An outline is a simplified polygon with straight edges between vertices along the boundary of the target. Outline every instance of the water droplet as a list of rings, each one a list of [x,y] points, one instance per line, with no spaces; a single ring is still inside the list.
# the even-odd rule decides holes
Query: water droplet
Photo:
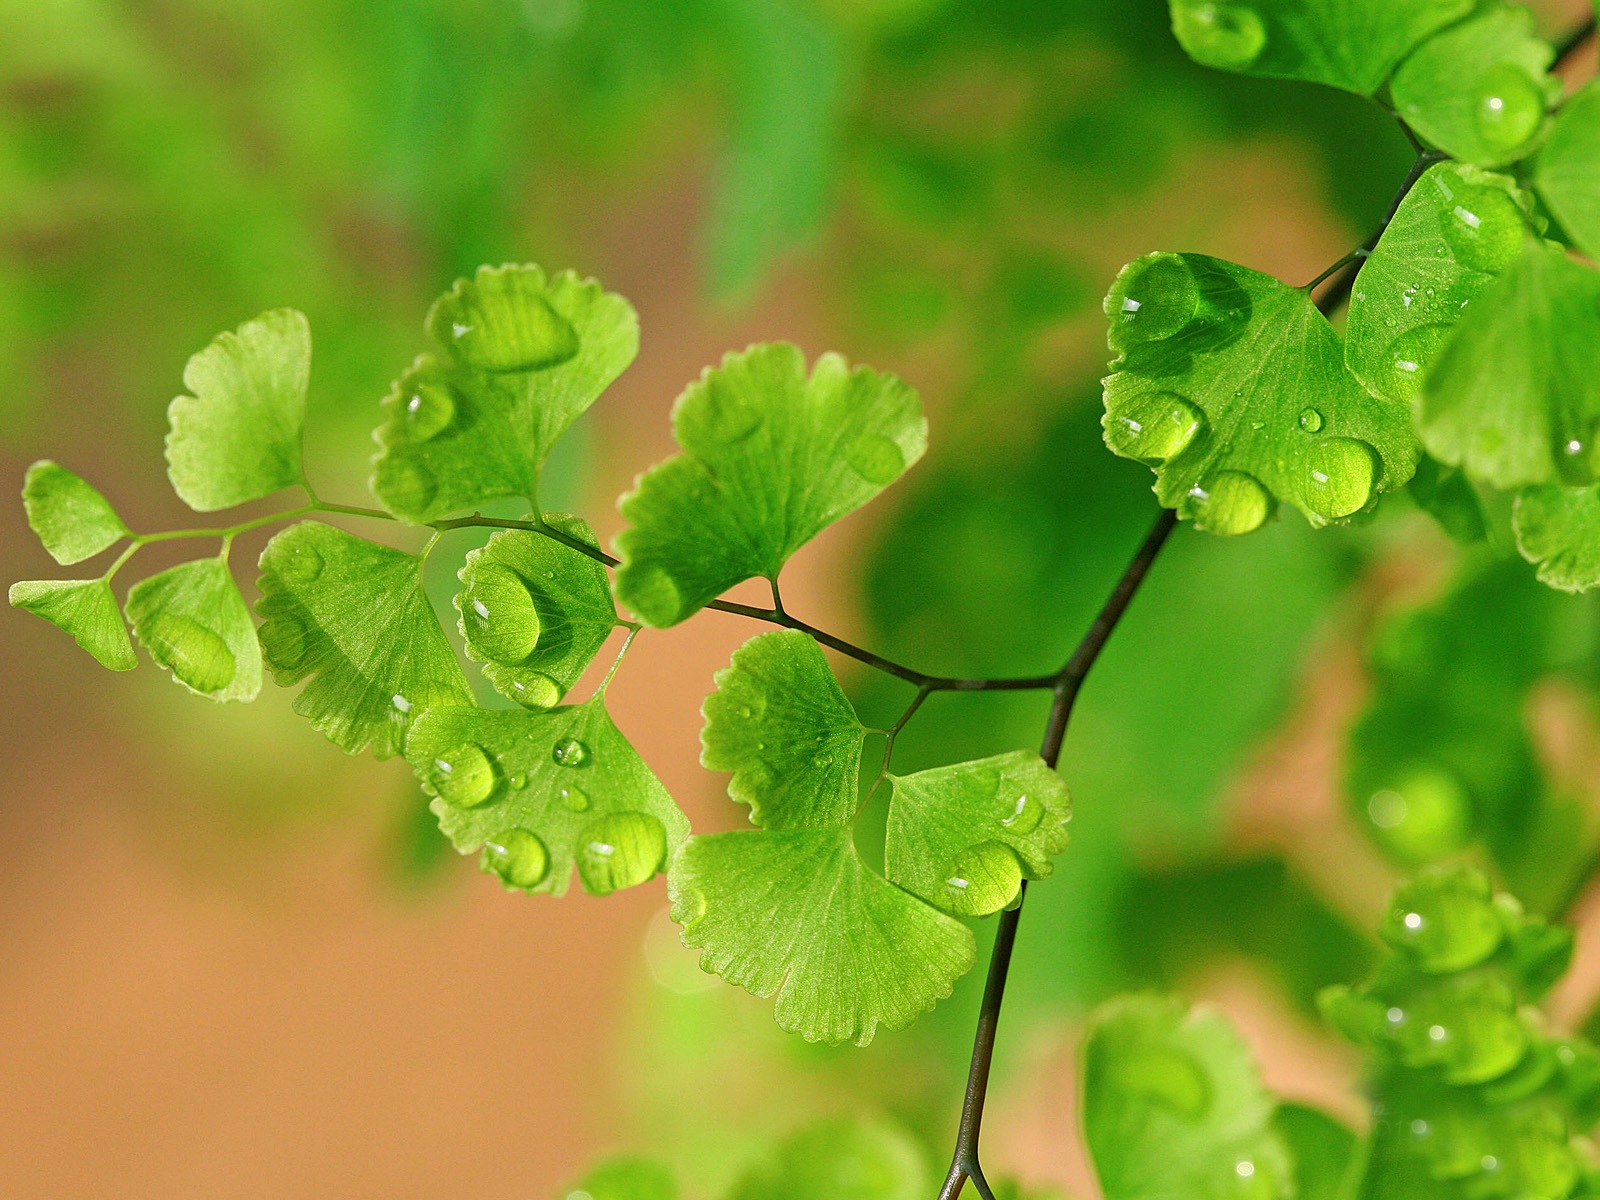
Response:
[[[523,579],[509,568],[490,563],[473,564],[465,570],[466,584],[459,602],[464,632],[472,648],[494,662],[509,666],[526,660],[535,650],[541,631],[541,619],[533,597]]]
[[[1315,408],[1309,406],[1301,410],[1298,419],[1299,428],[1308,433],[1315,434],[1323,428],[1324,420],[1322,414]]]
[[[1243,5],[1184,0],[1172,7],[1173,28],[1180,42],[1196,59],[1208,65],[1237,70],[1248,67],[1258,59],[1266,46],[1267,32],[1261,17],[1252,9]]]
[[[498,834],[486,841],[480,862],[481,868],[500,877],[508,889],[530,890],[543,881],[549,870],[549,857],[546,847],[539,837],[526,829],[514,828]]]
[[[1430,323],[1416,326],[1397,337],[1387,351],[1389,395],[1395,400],[1411,401],[1420,390],[1427,371],[1438,357],[1451,333],[1451,326]]]
[[[962,916],[983,916],[999,911],[1015,898],[1021,884],[1021,867],[1015,853],[1002,843],[989,841],[967,848],[942,873],[942,884],[938,901],[947,910]]]
[[[557,765],[569,768],[579,768],[590,764],[592,760],[591,750],[583,741],[569,737],[556,742],[552,752],[552,759]]]
[[[410,386],[402,392],[404,419],[403,424],[408,442],[415,443],[425,442],[436,436],[449,426],[456,414],[456,399],[453,389],[444,381],[418,375],[407,380]]]
[[[1184,510],[1201,530],[1225,536],[1243,535],[1258,529],[1272,512],[1273,502],[1263,486],[1253,477],[1243,472],[1227,470],[1209,477],[1190,491],[1184,502]]]
[[[154,659],[171,670],[174,676],[197,692],[211,694],[222,691],[234,680],[237,670],[236,659],[226,643],[217,633],[189,617],[177,613],[158,612],[140,628],[140,639]]]
[[[1479,80],[1474,114],[1476,130],[1485,148],[1497,159],[1514,158],[1538,131],[1545,118],[1545,98],[1539,84],[1523,69],[1509,62],[1502,62],[1491,68]]]
[[[1171,254],[1156,254],[1139,260],[1125,269],[1107,299],[1107,316],[1110,321],[1113,341],[1146,342],[1165,339],[1181,331],[1194,318],[1199,302],[1199,291],[1193,273],[1181,259]]]
[[[1516,258],[1521,250],[1527,229],[1522,211],[1508,193],[1500,188],[1481,185],[1465,185],[1457,188],[1447,201],[1449,207],[1440,217],[1444,239],[1458,262],[1467,268],[1491,274],[1500,272]]]
[[[1431,870],[1413,878],[1397,890],[1380,932],[1386,941],[1408,954],[1421,970],[1433,973],[1456,972],[1477,965],[1500,948],[1505,927],[1492,901],[1490,883],[1482,873],[1467,867]]]
[[[618,573],[619,597],[637,616],[656,626],[666,626],[677,622],[683,615],[683,599],[677,584],[664,568],[654,564],[630,564]]]
[[[845,457],[850,467],[868,483],[884,486],[894,482],[905,469],[905,458],[900,446],[890,438],[876,434],[863,434],[853,439],[845,449]]]
[[[1570,428],[1567,432],[1556,436],[1554,461],[1562,482],[1571,487],[1585,487],[1594,482],[1594,470],[1592,436],[1574,435]]]
[[[323,557],[315,547],[302,540],[284,547],[285,552],[280,558],[276,558],[276,573],[280,579],[293,584],[311,583],[320,577],[325,565]]]
[[[542,709],[553,707],[561,700],[562,688],[554,678],[539,671],[518,669],[501,672],[498,681],[503,691],[519,704],[527,708]]]
[[[517,772],[510,777],[509,784],[513,790],[521,791],[527,786],[527,777],[525,773]]]
[[[590,799],[588,793],[576,785],[568,785],[560,788],[558,792],[558,799],[569,811],[580,812],[587,811],[590,806]]]
[[[402,511],[413,512],[424,510],[434,497],[437,490],[436,480],[430,470],[412,456],[392,449],[379,462],[376,481],[376,490],[387,503]]]
[[[603,895],[647,881],[664,866],[667,849],[666,831],[660,821],[645,813],[625,812],[606,816],[587,827],[579,837],[578,872],[587,891],[597,895]]]
[[[494,793],[497,783],[495,766],[483,749],[475,744],[468,743],[435,757],[431,765],[430,776],[434,789],[444,801],[458,807],[474,807],[487,801]]]
[[[485,372],[518,372],[550,367],[572,358],[579,351],[578,336],[572,325],[553,309],[545,297],[539,275],[522,267],[481,269],[473,280],[461,280],[453,291],[440,299],[428,319],[429,329],[462,361]]]
[[[1010,785],[1003,785],[1000,795],[1003,813],[999,823],[1013,834],[1026,835],[1037,829],[1044,815],[1044,806],[1037,798]]]
[[[748,439],[759,429],[763,422],[761,411],[732,388],[720,376],[711,376],[704,384],[704,401],[699,410],[707,436],[723,445],[735,445]]]
[[[1113,397],[1109,402],[1107,415],[1103,423],[1107,442],[1115,452],[1151,465],[1160,465],[1175,457],[1191,444],[1205,423],[1203,414],[1183,397],[1173,392],[1160,391],[1129,397]]]
[[[1308,507],[1323,519],[1334,520],[1349,516],[1363,509],[1372,500],[1380,470],[1375,451],[1365,442],[1349,438],[1329,438],[1312,443],[1305,455],[1303,497]]]

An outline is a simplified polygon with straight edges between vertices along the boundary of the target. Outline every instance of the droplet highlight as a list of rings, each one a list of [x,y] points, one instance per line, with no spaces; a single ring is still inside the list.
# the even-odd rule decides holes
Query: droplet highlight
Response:
[[[482,271],[472,280],[463,280],[454,291],[441,298],[429,319],[430,330],[463,362],[486,373],[517,372],[551,367],[572,358],[580,348],[576,329],[549,304],[534,273],[518,268]]]
[[[535,601],[524,580],[509,568],[489,563],[470,566],[465,571],[466,585],[458,600],[464,634],[472,648],[492,661],[507,666],[522,662],[532,655],[538,643],[542,622]]]
[[[1451,327],[1441,324],[1422,324],[1407,330],[1392,343],[1385,354],[1388,370],[1389,394],[1394,400],[1408,401],[1414,399],[1420,391],[1427,372],[1442,352],[1451,331]]]
[[[501,690],[520,705],[533,709],[544,709],[552,707],[560,701],[563,691],[559,683],[552,677],[544,673],[530,669],[504,670],[497,679]]]
[[[1177,255],[1163,254],[1140,260],[1126,269],[1107,298],[1107,315],[1110,322],[1114,341],[1147,342],[1169,338],[1186,327],[1195,316],[1199,302],[1199,290],[1193,274]]]
[[[425,378],[411,378],[409,388],[402,393],[403,427],[410,442],[419,443],[428,441],[447,429],[456,415],[456,399],[452,388],[441,380]]]
[[[1152,465],[1160,465],[1176,457],[1192,444],[1206,422],[1200,411],[1185,398],[1173,392],[1160,391],[1129,397],[1115,397],[1109,402],[1107,414],[1103,422],[1107,443],[1115,453]]]
[[[559,801],[567,809],[574,812],[583,812],[588,810],[590,806],[590,797],[586,791],[576,785],[567,785],[559,788],[557,795]]]
[[[1324,427],[1324,419],[1320,411],[1313,407],[1307,407],[1301,410],[1297,422],[1300,429],[1308,433],[1316,434]]]
[[[1537,133],[1544,120],[1545,100],[1540,86],[1526,71],[1511,63],[1500,63],[1486,72],[1479,82],[1474,110],[1474,125],[1484,147],[1496,159],[1513,158]]]
[[[1470,269],[1491,274],[1502,272],[1519,254],[1528,230],[1522,211],[1508,193],[1500,188],[1480,185],[1457,186],[1445,202],[1446,208],[1440,219],[1444,238],[1457,262]]]

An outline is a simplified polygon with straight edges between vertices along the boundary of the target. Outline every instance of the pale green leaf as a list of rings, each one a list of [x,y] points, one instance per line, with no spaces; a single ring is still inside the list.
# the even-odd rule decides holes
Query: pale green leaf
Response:
[[[468,657],[483,664],[483,672],[498,691],[526,707],[543,708],[556,704],[583,674],[617,624],[606,567],[573,547],[538,532],[510,530],[495,534],[484,547],[469,553],[459,576],[464,588],[454,598]],[[591,528],[582,519],[561,514],[545,514],[544,521],[551,529],[599,550]]]
[[[102,495],[81,477],[49,460],[42,460],[30,466],[25,477],[23,500],[28,522],[49,554],[60,564],[70,565],[96,555],[129,533],[125,525]]]
[[[538,266],[481,267],[473,279],[462,279],[431,308],[426,325],[439,350],[419,357],[381,402],[385,418],[374,435],[380,447],[372,483],[375,494],[390,511],[408,521],[423,523],[498,497],[521,496],[536,504],[540,472],[556,440],[631,363],[638,350],[638,317],[626,300],[569,271],[548,279]]]
[[[169,476],[178,495],[195,511],[211,511],[231,507],[302,481],[301,438],[310,368],[311,338],[305,315],[290,309],[272,310],[220,336],[189,360],[182,379],[192,395],[177,396],[168,407],[170,430],[165,442]]]
[[[262,553],[258,612],[263,619],[259,636],[266,660],[281,686],[308,680],[293,708],[344,750],[355,754],[370,745],[379,759],[400,752],[412,718],[434,705],[469,706],[473,700],[454,653],[422,588],[420,557],[378,545],[319,522],[301,522],[275,535]]]
[[[1015,751],[989,758],[930,769],[907,776],[891,776],[892,796],[888,819],[886,850],[889,879],[938,907],[966,916],[981,916],[1002,909],[1015,898],[1022,878],[1037,880],[1051,874],[1053,857],[1066,848],[1070,801],[1065,783],[1035,752]]]
[[[463,853],[484,847],[483,868],[498,875],[508,888],[559,895],[566,891],[575,865],[584,888],[597,896],[645,882],[661,870],[688,834],[689,823],[662,785],[608,716],[602,691],[582,704],[543,711],[493,711],[447,706],[430,709],[415,720],[406,747],[407,758],[430,795],[442,829]]]
[[[1534,181],[1539,194],[1574,243],[1592,259],[1600,260],[1600,82],[1593,81],[1564,104],[1535,163]]]
[[[924,1200],[933,1190],[921,1148],[905,1130],[886,1121],[858,1114],[817,1121],[789,1137],[735,1185],[728,1200]]]
[[[132,644],[108,582],[103,579],[90,580],[61,580],[23,581],[12,584],[8,594],[9,603],[43,618],[70,634],[79,645],[107,668],[120,671],[132,669],[136,664]]]
[[[1248,0],[1239,3],[1208,0],[1171,0],[1172,27],[1179,41],[1194,60],[1216,68],[1261,76],[1320,82],[1367,96],[1377,91],[1404,56],[1430,34],[1471,11],[1474,0]]]
[[[139,641],[157,664],[171,671],[173,678],[192,691],[218,701],[251,701],[259,692],[263,677],[261,652],[252,618],[225,560],[215,557],[183,563],[137,583],[129,591],[125,611]]]
[[[1370,396],[1345,366],[1341,341],[1306,293],[1258,272],[1208,256],[1158,252],[1126,266],[1105,300],[1114,371],[1105,381],[1105,439],[1112,451],[1154,466],[1159,501],[1210,532],[1241,535],[1261,527],[1279,500],[1300,510],[1315,527],[1351,516],[1370,505],[1378,493],[1404,486],[1415,466],[1418,450],[1406,406]]]
[[[1284,1200],[1293,1195],[1292,1168],[1280,1138],[1272,1129],[1274,1102],[1262,1086],[1246,1045],[1221,1014],[1205,1009],[1187,1010],[1178,1000],[1138,994],[1114,1000],[1092,1017],[1084,1048],[1083,1127],[1106,1200],[1231,1200],[1243,1196],[1268,1200]]]
[[[1529,233],[1522,194],[1513,179],[1466,165],[1442,163],[1430,168],[1407,195],[1370,257],[1361,268],[1351,298],[1344,353],[1350,370],[1374,396],[1410,403],[1456,327],[1494,278],[1515,262]]]
[[[1517,260],[1473,302],[1456,333],[1427,374],[1420,396],[1419,425],[1428,451],[1442,462],[1463,467],[1473,478],[1504,490],[1558,479],[1581,485],[1595,478],[1596,427],[1600,420],[1600,272],[1570,260],[1561,248],[1529,238]]]
[[[670,1169],[664,1164],[653,1159],[630,1155],[610,1157],[594,1165],[575,1183],[559,1193],[559,1200],[675,1200],[678,1194],[676,1181]]]
[[[965,926],[883,879],[863,864],[846,825],[831,829],[728,833],[690,838],[676,858],[670,880],[673,919],[682,926],[685,945],[702,948],[701,967],[761,997],[776,995],[775,1017],[780,1025],[813,1041],[870,1043],[878,1028],[903,1029],[950,992],[956,979],[972,967],[976,952],[973,936]]]
[[[1536,34],[1533,13],[1526,8],[1490,1],[1473,18],[1440,33],[1423,43],[1395,72],[1390,91],[1398,112],[1416,133],[1457,158],[1484,166],[1502,166],[1529,154],[1545,124],[1548,105],[1560,95],[1560,84],[1545,73],[1554,59],[1554,48]]]
[[[1537,577],[1551,587],[1568,592],[1584,592],[1600,583],[1600,484],[1584,488],[1544,485],[1520,491],[1514,509],[1513,524],[1519,550],[1526,559],[1538,564]]]
[[[834,353],[821,356],[808,376],[800,349],[780,342],[729,355],[683,393],[673,411],[674,434],[685,452],[652,468],[619,506],[632,525],[615,542],[622,561],[615,583],[618,599],[648,625],[676,624],[740,580],[756,577],[775,579],[788,557],[825,527],[873,498],[923,455],[927,428],[917,394],[895,377],[851,366]]]
[[[701,763],[711,770],[734,772],[727,791],[733,799],[751,806],[750,821],[767,829],[822,828],[851,820],[857,811],[860,761],[865,732],[814,638],[799,631],[783,630],[757,635],[735,651],[730,666],[716,673],[716,691],[705,699]]]

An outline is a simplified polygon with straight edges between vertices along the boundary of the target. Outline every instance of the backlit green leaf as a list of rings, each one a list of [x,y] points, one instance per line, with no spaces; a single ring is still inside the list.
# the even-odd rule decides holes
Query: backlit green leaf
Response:
[[[791,1136],[752,1169],[734,1187],[728,1200],[921,1200],[933,1191],[921,1148],[904,1130],[881,1119],[852,1115],[818,1121]]]
[[[43,459],[30,466],[25,477],[23,499],[28,522],[50,555],[60,564],[69,565],[94,556],[128,534],[127,528],[103,496],[82,478],[53,462]]]
[[[1463,318],[1494,278],[1517,260],[1529,232],[1522,194],[1513,179],[1463,164],[1443,163],[1433,166],[1409,192],[1373,252],[1361,268],[1351,298],[1344,353],[1350,370],[1374,396],[1407,403],[1414,399],[1428,371]]]
[[[1535,163],[1534,182],[1542,198],[1571,239],[1592,259],[1600,260],[1600,82],[1593,81],[1564,104]]]
[[[678,1188],[671,1170],[664,1164],[653,1159],[634,1156],[616,1156],[595,1164],[575,1183],[558,1194],[565,1200],[676,1200]]]
[[[685,452],[652,468],[619,506],[633,527],[622,532],[615,543],[623,564],[616,577],[617,598],[648,625],[676,624],[740,580],[756,577],[775,579],[788,557],[826,526],[872,499],[922,456],[927,427],[916,393],[896,378],[849,364],[835,354],[822,355],[808,375],[800,349],[780,342],[729,355],[684,392],[673,409],[674,434]]]
[[[63,580],[23,581],[12,584],[8,594],[9,603],[41,617],[62,629],[104,666],[119,671],[132,669],[136,664],[133,648],[119,609],[106,579],[90,580]]]
[[[1485,166],[1501,166],[1515,161],[1529,153],[1545,123],[1548,104],[1560,95],[1560,85],[1545,73],[1554,59],[1554,49],[1536,34],[1533,14],[1527,8],[1492,2],[1471,19],[1435,35],[1420,46],[1396,71],[1390,89],[1398,112],[1417,134],[1455,157]]]
[[[1065,849],[1071,806],[1065,783],[1036,753],[1016,751],[984,759],[893,777],[886,846],[889,879],[937,906],[958,915],[979,916],[1000,910],[1014,899],[1022,879],[1038,880],[1051,873],[1053,857]]]
[[[1418,452],[1405,406],[1371,397],[1344,365],[1341,341],[1306,293],[1255,271],[1205,255],[1157,253],[1126,266],[1105,300],[1114,371],[1105,381],[1105,440],[1114,453],[1148,463],[1156,470],[1159,500],[1211,533],[1244,534],[1261,527],[1280,500],[1300,510],[1315,527],[1351,516],[1370,505],[1378,493],[1405,485],[1414,468]]]
[[[617,623],[606,570],[600,562],[542,533],[509,529],[494,535],[484,547],[469,553],[459,576],[464,588],[453,598],[469,658],[483,664],[484,674],[499,692],[527,707],[542,708],[557,704],[592,662]],[[598,549],[595,537],[585,521],[561,514],[547,514],[543,519],[552,529]]]
[[[1595,477],[1596,427],[1600,422],[1600,272],[1569,259],[1562,248],[1529,238],[1517,260],[1476,299],[1426,377],[1420,395],[1419,424],[1428,451],[1442,462],[1463,467],[1472,477],[1503,490],[1555,480],[1584,485]]]
[[[777,995],[775,1015],[779,1025],[812,1041],[870,1043],[878,1028],[903,1029],[950,992],[955,980],[972,967],[976,952],[973,936],[965,926],[883,879],[861,861],[848,826],[820,829],[728,833],[690,838],[676,859],[670,879],[673,919],[682,926],[685,945],[702,948],[701,967],[761,997]]]
[[[1186,51],[1198,62],[1215,68],[1263,76],[1320,82],[1365,95],[1376,92],[1402,58],[1428,35],[1471,11],[1473,0],[1242,0],[1238,3],[1207,0],[1170,0],[1173,30]]]
[[[406,747],[408,760],[430,794],[442,829],[463,853],[483,847],[482,866],[512,889],[560,895],[566,892],[575,865],[584,890],[600,896],[645,882],[661,870],[689,832],[688,820],[607,714],[602,692],[581,704],[542,711],[492,711],[448,706],[430,709],[415,720]]]
[[[1220,1200],[1237,1197],[1284,1200],[1293,1194],[1292,1166],[1272,1122],[1275,1103],[1262,1086],[1246,1046],[1222,1015],[1206,1009],[1187,1011],[1176,999],[1136,994],[1111,1001],[1092,1018],[1084,1047],[1083,1127],[1106,1200]]]
[[[139,641],[158,664],[171,671],[174,679],[193,691],[218,701],[255,699],[262,684],[262,660],[255,625],[225,559],[209,558],[181,564],[137,583],[129,592],[125,611]]]
[[[417,714],[435,705],[468,706],[472,698],[454,653],[422,588],[420,557],[378,545],[319,522],[301,522],[275,535],[262,553],[258,613],[264,619],[259,634],[266,661],[281,686],[308,680],[293,708],[344,750],[355,754],[370,745],[376,758],[400,753],[408,726]]]
[[[1513,522],[1518,547],[1524,557],[1538,564],[1537,577],[1550,586],[1566,592],[1584,592],[1600,583],[1600,485],[1579,488],[1545,485],[1523,490],[1516,499]]]
[[[311,356],[311,335],[305,315],[290,309],[272,310],[219,337],[189,360],[182,379],[192,395],[178,396],[168,408],[170,431],[165,442],[169,476],[178,495],[196,511],[212,511],[237,505],[302,481],[301,440]]]
[[[638,317],[626,300],[569,271],[548,279],[538,266],[481,267],[473,279],[460,279],[430,310],[426,326],[438,349],[417,359],[382,401],[385,418],[374,435],[381,449],[375,459],[373,491],[390,511],[408,521],[424,523],[494,498],[520,495],[537,505],[538,477],[555,441],[631,363],[638,350]]]
[[[717,690],[705,699],[701,763],[711,770],[734,772],[727,791],[734,800],[751,806],[750,821],[767,829],[823,828],[851,820],[858,809],[858,778],[865,731],[838,684],[817,642],[804,632],[785,630],[765,633],[749,640],[734,653],[730,666],[716,673]]]

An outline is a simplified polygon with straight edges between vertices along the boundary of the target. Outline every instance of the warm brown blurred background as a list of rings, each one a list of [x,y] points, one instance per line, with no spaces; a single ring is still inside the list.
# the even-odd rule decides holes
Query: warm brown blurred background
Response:
[[[1075,637],[1150,513],[1146,476],[1098,448],[1094,382],[1104,359],[1096,299],[1119,265],[1149,248],[1199,249],[1304,281],[1363,237],[1409,160],[1399,133],[1350,97],[1207,74],[1184,62],[1164,30],[1164,5],[965,0],[274,0],[0,0],[0,479],[50,456],[91,479],[138,531],[192,525],[161,473],[164,411],[188,354],[266,306],[302,307],[316,334],[310,462],[325,496],[360,504],[378,396],[418,348],[427,300],[480,261],[530,260],[592,272],[640,310],[643,352],[562,453],[558,494],[610,537],[616,495],[670,447],[666,411],[681,386],[728,349],[780,337],[902,371],[930,404],[934,450],[898,494],[827,534],[795,560],[784,597],[810,620],[937,670],[1041,670]],[[849,1054],[790,1044],[771,1026],[767,1005],[703,981],[664,923],[661,881],[603,900],[512,897],[445,847],[404,764],[348,759],[296,718],[283,691],[222,709],[183,693],[147,661],[127,675],[104,672],[47,624],[0,611],[0,855],[0,1194],[21,1197],[549,1197],[597,1151],[628,1146],[675,1158],[692,1196],[710,1195],[747,1160],[752,1139],[864,1094],[944,1145],[969,1035],[970,987],[912,1032]],[[1112,987],[1175,981],[1230,1008],[1262,1051],[1270,1083],[1353,1115],[1351,1062],[1307,1014],[1309,989],[1365,962],[1361,936],[1394,873],[1346,813],[1344,731],[1364,699],[1363,642],[1382,613],[1435,587],[1453,552],[1415,513],[1398,513],[1367,540],[1311,537],[1293,521],[1202,557],[1185,531],[1085,704],[1065,769],[1078,794],[1080,839],[1029,911],[990,1136],[992,1161],[1088,1195],[1070,1104],[1075,1018]],[[697,759],[700,697],[750,627],[711,613],[674,632],[642,637],[612,691],[616,718],[701,829],[738,819]],[[1293,930],[1234,945],[1202,928],[1151,934],[1138,907],[1187,870],[1327,934],[1323,957],[1273,968]],[[916,756],[1032,744],[1039,714],[1025,702],[934,715]],[[1534,699],[1544,758],[1588,800],[1598,753],[1589,711],[1555,686]],[[0,571],[8,581],[57,574],[12,502],[0,506]],[[1557,31],[1586,8],[1564,0],[1536,6]],[[453,565],[437,556],[437,596],[447,598]],[[889,701],[851,674],[863,706]],[[1218,711],[1178,717],[1198,693]]]

